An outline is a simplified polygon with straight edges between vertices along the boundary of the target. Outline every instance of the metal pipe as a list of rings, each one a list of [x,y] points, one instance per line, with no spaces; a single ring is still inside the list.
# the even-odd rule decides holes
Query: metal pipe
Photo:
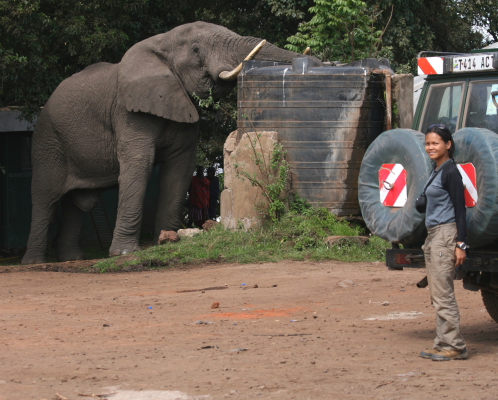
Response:
[[[424,288],[428,286],[428,277],[426,276],[415,285],[419,288]]]
[[[386,98],[386,130],[392,130],[392,71],[388,69],[374,69],[372,72],[376,74],[381,74],[385,76]]]

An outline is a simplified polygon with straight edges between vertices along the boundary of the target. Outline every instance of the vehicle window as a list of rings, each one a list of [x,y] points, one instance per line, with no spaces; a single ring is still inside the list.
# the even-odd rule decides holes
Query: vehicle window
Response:
[[[468,127],[474,127],[485,128],[498,133],[498,117],[497,109],[492,100],[491,93],[497,91],[498,91],[498,81],[481,82],[471,82],[469,89],[467,104],[467,109],[463,126]]]
[[[449,83],[430,85],[428,96],[428,101],[426,101],[422,119],[419,129],[421,132],[425,132],[430,125],[440,123],[445,124],[453,134],[456,129],[460,114],[464,82],[453,82]]]

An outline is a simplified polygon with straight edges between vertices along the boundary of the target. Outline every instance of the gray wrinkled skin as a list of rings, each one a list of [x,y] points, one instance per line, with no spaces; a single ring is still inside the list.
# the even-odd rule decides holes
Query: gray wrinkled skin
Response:
[[[154,164],[160,163],[160,189],[158,211],[155,224],[156,237],[161,230],[176,230],[180,228],[181,208],[195,165],[199,115],[191,97],[194,92],[205,99],[211,89],[215,99],[226,95],[236,86],[236,81],[226,82],[217,78],[221,71],[234,69],[261,39],[240,36],[220,26],[201,22],[178,26],[165,34],[157,35],[134,45],[118,64],[100,63],[92,65],[62,82],[51,96],[41,113],[33,135],[33,175],[32,186],[33,216],[27,251],[22,262],[28,264],[45,262],[48,224],[54,213],[56,202],[62,198],[63,220],[56,251],[60,261],[83,259],[83,254],[78,244],[82,213],[92,208],[100,191],[119,184],[119,196],[117,220],[110,252],[112,256],[131,253],[140,249],[138,241],[146,186]],[[259,59],[289,62],[296,54],[267,43],[255,58]]]

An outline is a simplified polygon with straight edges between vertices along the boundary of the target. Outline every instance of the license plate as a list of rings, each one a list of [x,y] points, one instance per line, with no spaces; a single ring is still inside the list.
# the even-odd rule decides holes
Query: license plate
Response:
[[[489,55],[470,56],[464,57],[460,57],[454,56],[452,59],[453,72],[464,72],[471,71],[488,70],[493,69],[493,55]]]

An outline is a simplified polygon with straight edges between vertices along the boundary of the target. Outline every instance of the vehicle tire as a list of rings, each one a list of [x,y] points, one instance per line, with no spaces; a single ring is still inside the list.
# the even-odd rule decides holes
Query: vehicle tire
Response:
[[[486,309],[493,320],[498,323],[498,294],[489,291],[483,290],[481,290],[482,299]]]
[[[415,201],[421,193],[432,170],[430,159],[425,150],[425,134],[409,129],[394,129],[383,133],[377,137],[367,150],[363,159],[359,174],[359,203],[364,220],[372,233],[386,240],[396,243],[411,243],[423,241],[426,234],[424,220],[425,214],[418,213],[415,208]],[[384,206],[380,200],[379,183],[379,171],[382,164],[397,163],[402,164],[407,173],[407,203],[402,207],[397,208]]]
[[[457,164],[472,163],[476,170],[478,199],[474,207],[467,208],[467,242],[472,247],[482,246],[492,242],[498,238],[498,134],[483,128],[464,128],[454,133],[455,149],[454,159]]]

